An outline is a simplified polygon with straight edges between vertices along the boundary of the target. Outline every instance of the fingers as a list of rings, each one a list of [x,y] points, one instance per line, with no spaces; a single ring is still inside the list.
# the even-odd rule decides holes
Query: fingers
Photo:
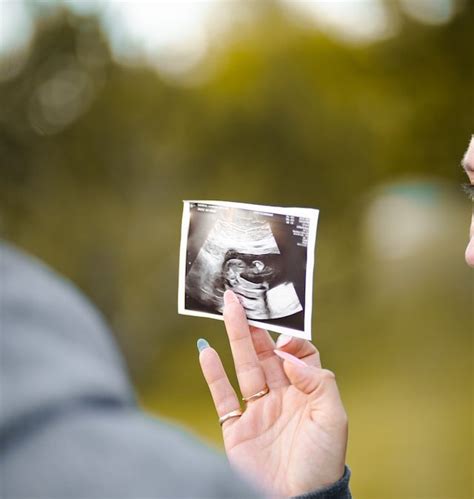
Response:
[[[300,359],[304,360],[305,364],[317,367],[321,367],[320,355],[315,346],[309,341],[294,337],[284,335],[280,335],[276,343],[276,349],[289,353]]]
[[[229,339],[240,389],[243,397],[249,397],[262,390],[266,386],[265,375],[261,366],[254,347],[245,313],[236,295],[231,291],[226,291],[224,298],[225,305],[223,314],[227,332]]]
[[[218,354],[213,348],[205,346],[199,354],[199,359],[202,371],[209,388],[219,417],[223,416],[234,410],[240,409],[240,404],[236,394],[228,378]],[[235,422],[236,417],[223,424],[227,425]]]
[[[268,332],[263,329],[250,326],[250,331],[256,353],[265,376],[267,385],[271,389],[289,385],[288,379],[284,373],[281,361],[276,356],[274,352],[275,347],[275,343]]]

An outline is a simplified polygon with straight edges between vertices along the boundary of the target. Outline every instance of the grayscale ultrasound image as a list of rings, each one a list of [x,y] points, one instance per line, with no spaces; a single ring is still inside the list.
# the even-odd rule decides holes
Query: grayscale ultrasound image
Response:
[[[228,288],[237,293],[249,319],[273,323],[304,331],[304,308],[306,256],[305,230],[309,225],[309,220],[277,214],[265,213],[239,208],[191,203],[187,253],[185,285],[185,299],[186,309],[221,314],[223,309],[223,294]]]

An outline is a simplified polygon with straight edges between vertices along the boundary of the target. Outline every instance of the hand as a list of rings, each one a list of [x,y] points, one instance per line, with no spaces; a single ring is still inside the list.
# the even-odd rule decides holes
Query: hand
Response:
[[[249,397],[268,386],[269,394],[249,402],[242,416],[229,419],[222,426],[224,442],[227,455],[232,465],[265,488],[270,494],[290,496],[302,494],[332,484],[342,477],[344,470],[347,439],[347,417],[340,398],[334,375],[321,367],[318,351],[309,341],[293,338],[277,350],[271,336],[263,329],[249,327],[244,311],[235,294],[228,290],[225,295],[224,318],[233,356],[239,384],[243,397]],[[239,400],[227,377],[217,352],[209,346],[200,352],[200,363],[219,417],[240,408]]]

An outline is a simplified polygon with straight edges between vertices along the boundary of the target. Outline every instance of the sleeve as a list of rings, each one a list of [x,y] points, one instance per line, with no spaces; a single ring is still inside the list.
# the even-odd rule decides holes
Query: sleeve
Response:
[[[331,485],[318,490],[312,491],[302,495],[297,496],[293,499],[353,499],[349,487],[349,483],[351,472],[349,468],[345,466],[344,474],[338,481]]]

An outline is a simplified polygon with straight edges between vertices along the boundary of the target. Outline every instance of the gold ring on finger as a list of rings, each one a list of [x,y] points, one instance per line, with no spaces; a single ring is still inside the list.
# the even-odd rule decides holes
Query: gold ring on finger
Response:
[[[242,410],[238,409],[233,411],[232,411],[220,417],[219,418],[219,423],[221,426],[228,420],[232,418],[238,417],[242,416],[243,413]]]
[[[242,400],[246,403],[260,398],[268,394],[269,393],[269,389],[267,385],[264,389],[248,397],[243,397]]]

